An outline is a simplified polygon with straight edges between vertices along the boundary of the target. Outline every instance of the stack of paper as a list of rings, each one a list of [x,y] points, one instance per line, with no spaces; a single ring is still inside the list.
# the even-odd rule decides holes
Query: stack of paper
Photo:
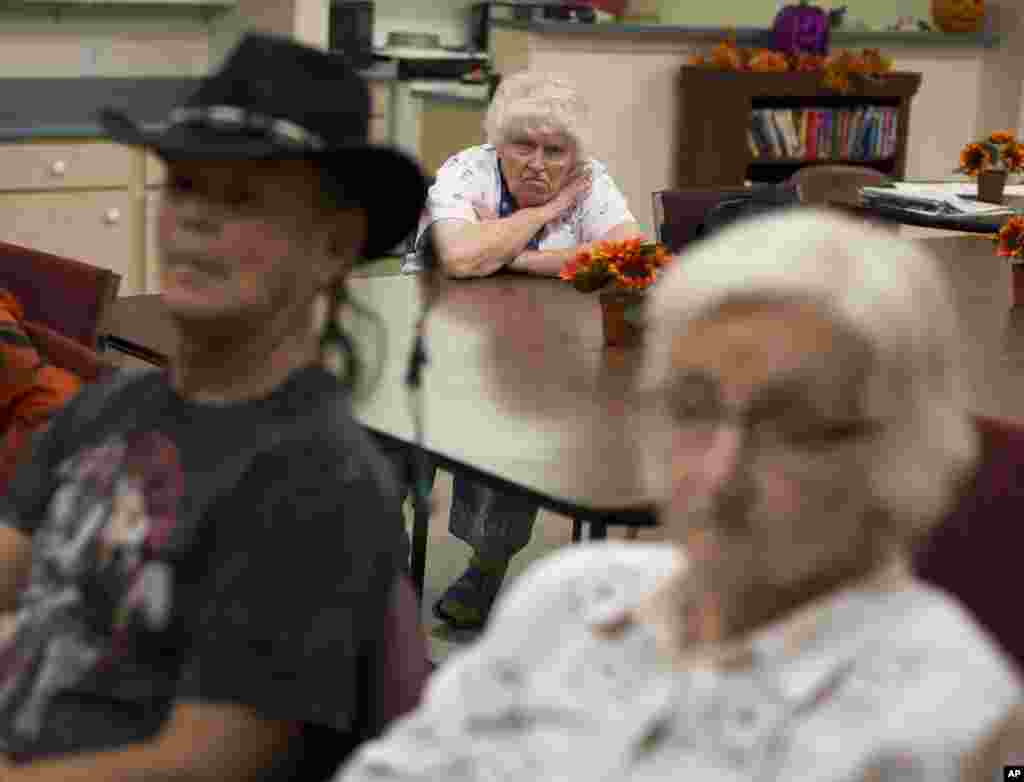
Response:
[[[986,216],[1015,213],[1015,209],[1005,205],[985,203],[950,192],[943,192],[927,185],[916,186],[901,182],[898,187],[862,187],[860,191],[862,200],[865,205],[892,208],[932,215],[969,216]]]

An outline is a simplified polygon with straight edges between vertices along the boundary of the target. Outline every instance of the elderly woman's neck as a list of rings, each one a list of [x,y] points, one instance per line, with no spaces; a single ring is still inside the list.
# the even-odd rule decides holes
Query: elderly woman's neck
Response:
[[[705,577],[701,567],[714,567],[714,563],[685,565],[671,576],[631,613],[631,618],[653,625],[666,652],[675,659],[687,659],[695,647],[736,643],[776,622],[782,621],[814,603],[844,590],[868,583],[891,567],[896,571],[905,572],[901,564],[906,561],[902,553],[866,546],[859,555],[825,568],[806,578],[787,583],[768,584],[751,582],[733,591],[715,590],[708,586],[714,579]],[[614,628],[597,628],[606,631]]]

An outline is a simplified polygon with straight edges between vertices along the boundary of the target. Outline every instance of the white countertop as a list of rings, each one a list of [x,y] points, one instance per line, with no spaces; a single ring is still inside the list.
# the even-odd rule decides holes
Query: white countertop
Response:
[[[465,84],[456,80],[410,80],[408,85],[413,95],[418,97],[427,96],[438,96],[455,98],[472,101],[488,102],[488,86],[484,84]]]
[[[487,52],[477,52],[471,53],[450,51],[443,48],[436,48],[430,49],[414,47],[388,47],[374,47],[373,53],[378,56],[399,60],[489,60]]]

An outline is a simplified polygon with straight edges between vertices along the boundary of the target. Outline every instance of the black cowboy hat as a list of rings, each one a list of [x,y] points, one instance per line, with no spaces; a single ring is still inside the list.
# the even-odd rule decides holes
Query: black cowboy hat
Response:
[[[165,160],[224,160],[309,159],[319,164],[344,203],[355,203],[367,211],[368,235],[362,254],[367,258],[379,257],[395,247],[414,230],[425,202],[426,182],[416,162],[393,148],[368,144],[370,97],[367,85],[342,54],[311,48],[281,36],[248,32],[228,56],[219,71],[204,79],[196,92],[180,106],[171,110],[166,124],[156,129],[145,128],[110,106],[100,111],[99,120],[111,138],[123,144],[148,147]]]

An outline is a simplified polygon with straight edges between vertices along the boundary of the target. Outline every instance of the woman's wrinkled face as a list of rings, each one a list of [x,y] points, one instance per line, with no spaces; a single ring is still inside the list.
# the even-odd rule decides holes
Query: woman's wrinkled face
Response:
[[[871,366],[871,353],[865,342],[844,331],[808,305],[743,305],[723,308],[710,317],[692,323],[672,346],[673,374],[663,400],[669,439],[670,491],[662,519],[669,535],[688,544],[695,559],[706,564],[714,589],[736,596],[761,586],[784,587],[812,581],[824,571],[847,564],[849,556],[863,556],[875,503],[870,478],[872,453],[877,455],[879,424],[866,418],[862,410],[864,379]]]
[[[171,313],[189,320],[266,319],[290,306],[307,306],[321,283],[329,257],[329,228],[320,204],[320,182],[316,170],[304,161],[267,161],[263,162],[175,162],[168,165],[168,183],[159,211],[157,235],[161,258],[161,282],[164,302]]]
[[[505,142],[496,147],[508,187],[519,207],[539,206],[550,201],[571,178],[578,161],[574,145],[565,133],[549,129],[528,129],[511,134]]]

